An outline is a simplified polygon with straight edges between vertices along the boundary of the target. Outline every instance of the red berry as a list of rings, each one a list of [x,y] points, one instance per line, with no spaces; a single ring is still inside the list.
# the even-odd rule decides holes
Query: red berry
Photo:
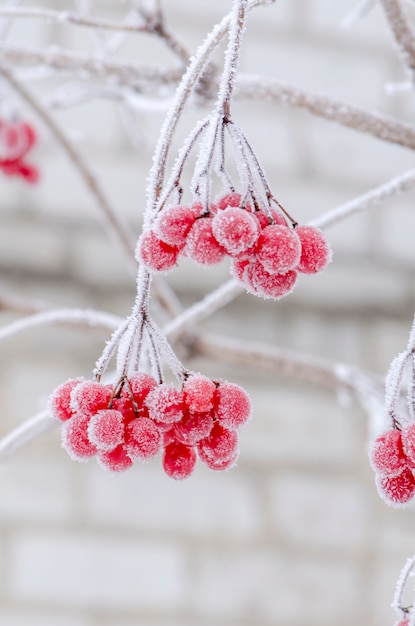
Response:
[[[284,216],[281,212],[274,208],[270,208],[269,212],[272,217],[273,222],[280,225],[287,226],[287,222]],[[254,213],[260,224],[261,230],[272,224],[270,221],[269,217],[265,211],[261,210]]]
[[[71,395],[71,406],[74,411],[90,416],[95,414],[99,411],[108,408],[112,393],[112,386],[103,384],[98,382],[84,381],[74,388]]]
[[[299,263],[297,269],[301,272],[308,274],[312,274],[323,270],[331,260],[332,256],[332,251],[323,233],[317,228],[310,226],[298,226],[295,230],[301,242],[302,249]]]
[[[221,197],[217,203],[218,209],[223,210],[227,209],[229,207],[234,207],[238,208],[241,204],[242,196],[237,193],[230,193]]]
[[[91,417],[88,429],[88,439],[100,450],[112,450],[124,441],[124,418],[120,411],[112,409],[108,409],[100,411]]]
[[[213,461],[223,461],[228,460],[236,454],[238,449],[238,436],[236,431],[227,429],[216,422],[213,427],[208,437],[203,439],[198,442],[197,447],[199,455],[202,461],[206,462],[206,458]]]
[[[37,183],[40,177],[40,174],[38,169],[36,166],[18,161],[18,174],[24,178],[28,183],[33,184]]]
[[[389,475],[398,473],[407,466],[408,462],[403,449],[401,432],[396,429],[390,429],[378,437],[371,446],[369,453],[369,459],[374,470],[379,473]]]
[[[99,453],[97,457],[98,462],[102,467],[111,471],[117,472],[124,471],[128,469],[133,465],[133,461],[128,454],[125,445],[121,444],[117,446],[117,447],[110,451],[104,451]]]
[[[137,417],[134,407],[133,403],[130,397],[122,396],[118,398],[114,398],[111,402],[111,408],[118,411],[122,414],[124,424],[127,424],[131,421]]]
[[[175,442],[168,445],[165,449],[163,457],[163,467],[166,474],[170,477],[178,480],[186,478],[193,472],[196,462],[196,454],[193,448],[178,442]]]
[[[153,227],[156,234],[161,240],[172,246],[184,247],[187,235],[196,218],[194,209],[184,206],[179,205],[161,211]]]
[[[129,379],[129,383],[130,389],[133,395],[134,400],[138,406],[140,409],[150,391],[157,387],[157,383],[155,379],[149,374],[140,372],[134,375]],[[129,390],[126,384],[123,388],[123,395],[129,396]]]
[[[251,403],[248,395],[242,387],[236,384],[228,382],[221,382],[218,387],[215,394],[215,407],[217,418],[220,424],[226,428],[230,429],[234,429],[238,428],[248,420],[251,412]]]
[[[231,275],[245,285],[247,281],[246,273],[248,266],[250,262],[249,260],[244,258],[243,259],[237,258],[239,259],[232,259],[231,268]]]
[[[185,403],[190,412],[207,412],[211,410],[213,406],[213,398],[216,388],[215,383],[207,377],[201,374],[193,374],[185,382],[183,387]]]
[[[239,452],[237,449],[234,454],[230,458],[225,460],[221,460],[213,459],[208,456],[204,456],[201,460],[211,469],[217,471],[224,471],[230,469],[235,466],[238,458]]]
[[[90,442],[88,435],[88,429],[90,417],[82,414],[76,414],[62,426],[62,446],[73,460],[84,461],[96,454],[97,450],[94,444]]]
[[[376,474],[376,483],[379,494],[386,503],[396,507],[404,504],[411,500],[415,493],[415,479],[410,469],[405,467],[398,475],[386,475]]]
[[[150,418],[159,422],[168,424],[179,421],[182,418],[184,409],[184,395],[182,391],[170,384],[160,384],[148,394],[145,403],[148,408]]]
[[[204,413],[189,413],[191,412],[185,414],[181,420],[177,423],[175,425],[172,433],[177,441],[189,446],[195,445],[199,441],[209,435],[213,427],[214,423],[212,415],[208,412]]]
[[[234,257],[252,247],[257,240],[259,235],[259,224],[253,214],[245,210],[233,207],[229,207],[224,210],[217,213],[212,220],[212,231],[219,244],[224,247],[228,253]]]
[[[142,234],[138,243],[136,257],[138,262],[142,261],[147,268],[154,271],[166,271],[172,268],[176,263],[179,251],[178,247],[169,245],[157,237],[157,236],[151,229]]]
[[[406,459],[408,465],[415,468],[415,424],[411,424],[403,428],[401,432],[401,436],[403,451],[407,458]]]
[[[174,432],[175,428],[175,425],[172,426],[174,427],[170,427],[169,430],[162,432],[162,444],[163,448],[167,447],[170,443],[177,442],[175,436]]]
[[[269,274],[259,262],[255,263],[250,263],[246,271],[247,281],[255,294],[266,298],[279,299],[287,295],[292,292],[295,286],[298,276],[297,272],[293,270],[280,274]]]
[[[125,442],[128,455],[133,459],[147,460],[155,456],[160,450],[162,442],[162,436],[160,431],[152,420],[146,417],[140,417],[130,422],[126,428]]]
[[[74,388],[82,382],[82,379],[78,378],[76,379],[70,379],[55,388],[49,399],[49,409],[53,417],[63,422],[65,422],[73,416],[74,412],[71,406],[71,394]]]
[[[220,262],[223,258],[225,254],[225,250],[216,240],[212,231],[212,218],[208,217],[197,219],[189,231],[183,253],[197,262],[203,265],[211,265]]]
[[[299,263],[301,255],[301,245],[300,240],[295,231],[287,226],[276,224],[265,227],[258,240],[257,247],[257,258],[262,264],[267,272],[271,274],[284,273],[295,268]]]

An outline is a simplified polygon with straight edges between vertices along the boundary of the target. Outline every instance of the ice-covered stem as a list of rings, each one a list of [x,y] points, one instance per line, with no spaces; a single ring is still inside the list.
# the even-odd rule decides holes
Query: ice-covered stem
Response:
[[[415,34],[411,26],[411,22],[404,4],[401,0],[379,0],[382,6],[395,40],[400,50],[402,58],[410,73],[413,82],[415,82]]]
[[[394,595],[392,604],[392,608],[397,612],[400,618],[407,617],[409,612],[412,607],[407,607],[403,606],[403,596],[404,592],[408,579],[413,573],[415,566],[415,556],[409,558],[402,569],[397,582]],[[411,620],[410,624],[414,622]]]
[[[58,422],[49,415],[47,410],[38,413],[21,424],[7,435],[0,439],[0,462],[12,454],[18,449],[30,441],[53,427],[55,427]]]
[[[234,4],[229,29],[229,43],[226,52],[224,69],[218,94],[217,105],[218,114],[224,117],[230,117],[230,108],[240,56],[243,33],[245,28],[248,0],[234,0]]]

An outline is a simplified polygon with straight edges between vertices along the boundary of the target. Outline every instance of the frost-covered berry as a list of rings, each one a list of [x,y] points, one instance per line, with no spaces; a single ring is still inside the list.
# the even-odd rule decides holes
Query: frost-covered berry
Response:
[[[70,379],[55,388],[49,399],[49,409],[52,416],[60,421],[65,422],[73,416],[74,412],[71,406],[71,394],[74,388],[82,382],[83,379],[77,378],[75,379]]]
[[[287,222],[283,214],[278,210],[274,208],[269,208],[269,216],[265,211],[261,210],[255,212],[254,214],[258,221],[260,225],[261,229],[263,229],[272,224],[272,223],[287,226]]]
[[[308,274],[316,273],[324,269],[331,260],[332,252],[330,247],[323,233],[317,228],[310,226],[298,226],[295,230],[301,242],[301,257],[297,268],[300,272]]]
[[[108,408],[112,393],[112,386],[108,385],[103,385],[102,383],[90,381],[84,381],[75,387],[71,394],[71,406],[74,411],[90,416],[97,413],[99,411]]]
[[[100,411],[91,417],[88,428],[88,439],[100,450],[112,450],[124,441],[124,418],[120,411],[113,409],[108,409]]]
[[[228,459],[222,460],[224,459],[217,459],[211,458],[207,455],[203,456],[202,461],[211,469],[217,471],[224,471],[235,467],[238,458],[239,452],[237,449],[236,452]]]
[[[202,439],[208,436],[213,428],[214,422],[212,415],[208,412],[204,413],[189,413],[191,412],[185,414],[181,420],[174,425],[173,433],[176,440],[188,446],[192,446]]]
[[[215,393],[215,408],[217,419],[222,426],[229,429],[234,429],[238,428],[248,420],[251,412],[251,403],[248,395],[242,387],[234,383],[224,382],[220,383]]]
[[[97,447],[89,440],[88,433],[88,429],[90,417],[87,415],[79,414],[75,414],[72,418],[63,424],[62,429],[61,437],[62,446],[73,460],[84,461],[93,456],[97,453]]]
[[[147,460],[155,456],[160,450],[162,442],[162,436],[154,421],[146,417],[139,417],[128,424],[126,428],[125,438],[126,448],[129,456],[133,459]]]
[[[199,441],[197,445],[197,450],[202,461],[206,462],[206,458],[214,461],[223,461],[228,460],[236,454],[238,449],[238,436],[236,431],[227,429],[216,422],[213,427],[208,437],[205,438]]]
[[[178,442],[174,442],[166,446],[163,456],[163,467],[166,474],[170,477],[179,480],[190,476],[194,469],[197,457],[193,448]]]
[[[227,209],[229,207],[235,207],[237,208],[241,206],[242,196],[237,193],[230,193],[223,196],[219,199],[217,203],[218,209],[223,210]]]
[[[280,274],[271,274],[267,272],[260,262],[251,262],[246,271],[246,281],[251,287],[254,293],[265,298],[275,299],[279,299],[287,295],[292,292],[295,286],[298,276],[297,272],[293,270]]]
[[[245,210],[233,207],[229,207],[224,210],[217,213],[212,220],[212,231],[214,236],[220,245],[232,256],[236,256],[250,248],[254,245],[258,238],[260,230],[258,220],[249,212]]]
[[[128,469],[133,465],[133,461],[128,454],[125,445],[121,444],[112,450],[100,452],[97,456],[97,460],[100,465],[104,468],[114,472],[119,472],[124,471]]]
[[[221,261],[225,255],[226,251],[216,240],[212,231],[212,218],[208,217],[198,218],[188,232],[186,243],[183,253],[197,262],[203,265],[212,265]]]
[[[197,216],[193,208],[179,205],[162,210],[158,216],[153,226],[154,231],[161,240],[172,246],[183,247],[186,241],[187,235]]]
[[[129,380],[129,386],[132,393],[133,397],[139,408],[143,403],[149,392],[153,390],[158,384],[154,378],[150,375],[146,373],[141,372],[132,376]],[[129,390],[126,384],[123,388],[123,395],[129,395]]]
[[[201,374],[193,374],[185,382],[183,386],[185,404],[190,412],[207,412],[211,410],[213,406],[213,398],[216,388],[215,383],[207,377]]]
[[[407,463],[413,467],[415,466],[415,424],[410,424],[412,425],[407,426],[402,429],[401,435],[403,451],[407,458]]]
[[[408,462],[403,449],[401,432],[396,429],[390,429],[378,437],[371,445],[369,453],[369,459],[374,470],[379,473],[389,475],[398,473],[407,466]]]
[[[111,402],[111,408],[118,411],[122,414],[124,424],[127,424],[131,421],[137,417],[134,407],[133,403],[130,397],[122,396],[118,398],[113,398]]]
[[[250,262],[249,259],[241,259],[232,259],[231,268],[231,275],[245,285],[247,282],[247,270]]]
[[[266,227],[262,232],[257,243],[257,258],[261,263],[267,272],[271,274],[284,273],[295,268],[299,263],[301,255],[301,245],[300,240],[295,231],[287,226],[276,224]]]
[[[398,507],[405,504],[412,499],[415,493],[415,479],[410,469],[405,467],[398,475],[388,475],[376,474],[376,484],[379,494],[386,503]]]
[[[142,234],[137,245],[137,250],[136,257],[138,262],[142,261],[147,268],[153,271],[166,271],[171,269],[176,263],[179,252],[179,248],[176,246],[172,246],[159,239],[151,229]]]
[[[148,409],[150,418],[156,421],[168,424],[176,422],[182,418],[184,409],[184,393],[173,385],[168,383],[159,385],[148,394],[145,403]]]

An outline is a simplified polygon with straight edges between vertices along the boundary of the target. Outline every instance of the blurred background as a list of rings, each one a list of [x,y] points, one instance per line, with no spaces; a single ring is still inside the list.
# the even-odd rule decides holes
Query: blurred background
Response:
[[[241,383],[253,397],[254,417],[241,434],[241,455],[237,468],[221,475],[199,465],[191,479],[177,483],[164,476],[159,458],[112,477],[94,463],[75,464],[61,448],[58,427],[43,435],[0,464],[0,626],[255,626],[392,625],[396,618],[390,606],[399,570],[415,551],[414,507],[392,510],[379,499],[367,458],[368,417],[342,390],[336,395],[320,388],[249,369],[193,359],[188,367]],[[356,365],[383,377],[393,357],[405,347],[414,311],[414,191],[350,218],[327,231],[336,259],[321,276],[303,277],[293,294],[277,303],[243,295],[200,327],[239,339],[254,339]],[[30,110],[2,83],[2,98],[38,127],[39,143],[31,159],[41,168],[42,180],[36,188],[2,175],[0,179],[0,284],[2,293],[48,302],[57,307],[97,308],[126,317],[134,299],[135,284],[123,253],[104,230],[100,214],[74,168]],[[406,81],[380,7],[348,31],[341,22],[354,6],[349,0],[282,0],[250,14],[240,70],[269,76],[411,121],[415,102],[411,90],[388,94],[384,84]],[[270,178],[275,195],[301,223],[414,166],[411,151],[269,102],[236,102],[233,113],[255,147]],[[128,136],[120,108],[114,101],[94,100],[53,113],[90,164],[112,203],[138,236],[147,175],[165,106],[135,113],[135,145]],[[0,364],[1,436],[44,407],[51,389],[70,376],[89,376],[109,334],[104,331],[50,327],[31,330],[2,343]],[[15,20],[5,43],[45,51],[52,45],[93,54],[95,42],[88,29],[36,20]],[[230,0],[164,2],[170,27],[192,52],[230,6]],[[184,303],[193,303],[228,277],[228,264],[206,271],[184,262],[169,278]],[[173,63],[171,54],[151,36],[130,37],[118,57],[145,63]],[[63,84],[77,86],[74,75],[59,74],[25,81],[27,87],[41,99]],[[92,6],[98,16],[121,19],[129,4],[97,0]],[[43,7],[74,11],[72,2],[42,2]],[[16,317],[2,310],[2,324]],[[188,125],[203,113],[191,110]]]

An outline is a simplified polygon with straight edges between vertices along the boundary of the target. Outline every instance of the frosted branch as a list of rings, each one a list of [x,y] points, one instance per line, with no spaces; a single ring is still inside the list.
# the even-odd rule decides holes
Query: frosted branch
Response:
[[[0,462],[12,454],[21,447],[28,443],[35,438],[50,429],[57,426],[58,422],[50,417],[47,411],[42,411],[27,420],[13,430],[7,435],[0,439]]]
[[[410,72],[413,83],[415,80],[415,34],[411,26],[404,3],[400,0],[379,0],[382,6],[394,37],[395,41],[399,48],[403,60]]]

